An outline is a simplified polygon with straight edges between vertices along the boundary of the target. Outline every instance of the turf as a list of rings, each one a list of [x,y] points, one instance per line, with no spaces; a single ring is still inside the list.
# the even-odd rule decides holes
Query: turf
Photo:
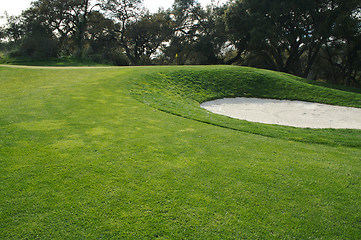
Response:
[[[64,58],[28,58],[24,57],[22,58],[18,58],[2,57],[0,51],[0,64],[14,65],[31,66],[54,66],[58,67],[71,66],[107,66],[107,64],[98,63],[85,58],[66,57]]]
[[[361,147],[361,130],[308,129],[303,129],[291,127],[285,127],[247,122],[213,114],[199,107],[199,104],[205,101],[227,97],[251,97],[280,99],[299,100],[354,107],[361,107],[361,94],[349,91],[343,91],[332,89],[332,85],[318,86],[307,81],[287,74],[250,68],[227,66],[214,67],[190,67],[167,70],[166,68],[154,73],[148,73],[139,81],[135,81],[132,86],[131,92],[138,100],[166,112],[207,123],[228,128],[252,133],[260,135],[312,143]]]
[[[333,133],[339,137],[338,143],[314,140],[290,139],[274,132],[295,129],[259,124],[241,130],[223,123],[231,120],[211,114],[213,118],[201,119],[207,114],[195,107],[199,101],[225,95],[230,96],[237,95],[230,87],[241,85],[241,91],[253,96],[260,92],[251,81],[264,74],[264,91],[258,97],[268,97],[271,91],[274,97],[297,98],[308,98],[302,87],[313,89],[317,94],[315,100],[337,104],[358,106],[358,94],[312,86],[287,75],[245,68],[208,66],[210,67],[160,67],[69,69],[29,69],[0,67],[0,239],[308,239],[358,239],[361,235],[361,190],[361,147],[342,131],[329,131],[326,136],[333,137]],[[287,91],[296,83],[295,92],[285,96],[285,91],[273,92],[287,84]],[[354,130],[349,132],[356,140],[361,132]],[[251,133],[256,127],[270,133]],[[268,88],[266,79],[274,79]],[[246,125],[242,120],[231,124]],[[241,83],[244,78],[250,83]],[[254,77],[245,78],[248,73]]]

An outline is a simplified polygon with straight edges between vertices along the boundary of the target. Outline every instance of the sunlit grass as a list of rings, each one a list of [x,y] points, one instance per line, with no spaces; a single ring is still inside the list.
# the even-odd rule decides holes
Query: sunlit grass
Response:
[[[326,141],[322,144],[314,144],[318,138],[304,141],[319,132],[259,124],[250,124],[240,121],[228,122],[229,118],[207,115],[197,104],[204,99],[220,97],[230,87],[242,85],[242,67],[150,67],[103,69],[28,69],[0,67],[0,239],[266,239],[356,239],[360,238],[361,196],[361,150],[358,142],[352,143],[352,139],[341,131],[327,132],[326,138],[339,138],[338,142]],[[335,99],[338,103],[346,105],[358,104],[348,98],[348,93],[330,92],[343,99]],[[300,133],[301,140],[284,137],[284,131],[296,131]],[[257,84],[253,84],[250,76],[247,89],[254,87],[253,95],[257,93]],[[357,130],[349,132],[357,139],[360,134]],[[290,88],[297,82],[289,80],[286,85]],[[228,79],[222,87],[221,74]],[[283,84],[274,79],[270,86]],[[321,99],[333,99],[319,93]],[[316,92],[328,92],[317,87]],[[267,71],[266,78],[273,76]],[[274,95],[281,96],[280,90]],[[219,94],[213,89],[221,89]]]

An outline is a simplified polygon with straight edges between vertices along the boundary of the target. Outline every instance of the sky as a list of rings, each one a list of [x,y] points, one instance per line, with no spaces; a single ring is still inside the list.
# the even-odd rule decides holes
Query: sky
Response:
[[[0,16],[4,16],[4,12],[6,11],[9,15],[18,15],[24,10],[28,8],[33,0],[0,0]],[[144,0],[144,4],[146,8],[150,10],[151,12],[155,12],[157,11],[159,7],[163,7],[165,9],[170,8],[175,0]],[[212,0],[197,0],[204,6],[210,4]],[[222,3],[227,1],[225,0],[214,0],[216,4],[218,2]],[[6,22],[5,19],[0,19],[0,25],[2,25]]]

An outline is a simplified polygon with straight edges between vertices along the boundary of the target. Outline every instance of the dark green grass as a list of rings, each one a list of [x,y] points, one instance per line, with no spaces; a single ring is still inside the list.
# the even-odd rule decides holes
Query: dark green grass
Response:
[[[149,90],[148,82],[153,74],[177,74],[186,68],[158,67],[99,69],[28,69],[0,67],[0,239],[359,239],[361,235],[361,191],[361,149],[357,147],[334,146],[304,143],[275,138],[271,138],[207,124],[166,113],[153,108],[134,99],[129,91],[136,83],[135,95],[141,87],[145,93]],[[199,67],[199,71],[212,70],[221,71],[222,67]],[[187,103],[184,96],[180,92],[179,103]],[[225,74],[232,69],[224,68]],[[196,74],[196,67],[191,70]]]
[[[20,58],[11,58],[7,57],[1,58],[0,56],[0,64],[18,65],[31,66],[55,66],[59,67],[70,66],[108,66],[105,64],[103,64],[92,61],[88,59],[82,58],[67,57],[65,58],[24,58],[26,57]]]
[[[310,84],[299,78],[287,74],[257,69],[240,67],[226,66],[215,67],[181,67],[169,69],[165,68],[155,73],[150,73],[144,76],[141,81],[136,81],[132,90],[135,97],[141,101],[159,109],[177,115],[207,123],[232,129],[278,138],[290,139],[304,142],[361,147],[361,130],[310,129],[305,129],[247,122],[209,113],[205,110],[200,108],[199,104],[205,101],[227,97],[251,97],[280,99],[299,100],[345,106],[361,107],[361,94],[343,91]]]

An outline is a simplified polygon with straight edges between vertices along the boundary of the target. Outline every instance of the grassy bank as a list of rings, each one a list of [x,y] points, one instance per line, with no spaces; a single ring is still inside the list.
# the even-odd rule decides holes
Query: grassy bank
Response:
[[[209,113],[203,109],[199,108],[199,104],[205,101],[229,97],[251,97],[280,99],[299,100],[354,107],[361,107],[361,94],[349,91],[343,91],[332,89],[333,85],[319,86],[299,78],[287,74],[250,68],[227,66],[208,66],[204,67],[189,67],[167,68],[154,72],[146,74],[139,81],[135,81],[131,90],[134,96],[141,101],[163,111],[214,125],[271,137],[300,141],[304,142],[361,147],[361,130],[309,129],[304,129],[254,123],[234,119]],[[348,89],[356,91],[358,89]]]
[[[231,67],[211,67],[154,67],[95,69],[28,69],[0,67],[0,239],[293,239],[358,239],[361,235],[360,223],[361,153],[358,140],[352,144],[352,138],[358,139],[359,131],[351,131],[351,138],[341,130],[327,132],[327,138],[339,137],[340,141],[321,144],[315,140],[295,140],[282,134],[287,131],[318,133],[310,130],[247,123],[207,113],[198,106],[199,102],[223,96],[234,96],[241,93],[247,96],[269,97],[311,100],[311,96],[326,103],[357,106],[358,94],[315,88],[314,94],[296,90],[301,87],[313,89],[310,85],[281,74]],[[257,82],[264,86],[260,89]]]

